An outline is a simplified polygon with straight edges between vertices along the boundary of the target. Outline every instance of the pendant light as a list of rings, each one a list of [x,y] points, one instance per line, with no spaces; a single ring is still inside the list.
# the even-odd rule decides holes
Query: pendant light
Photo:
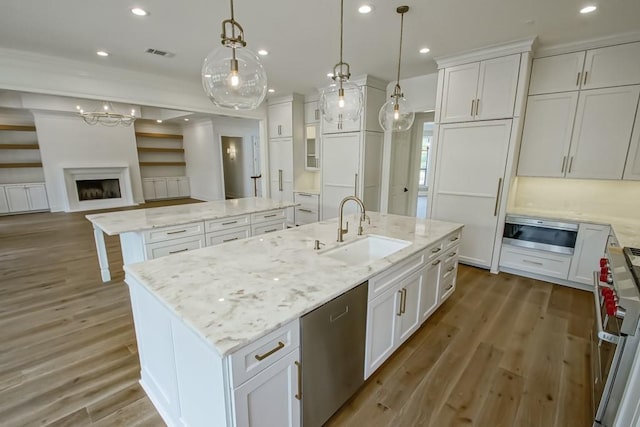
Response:
[[[386,131],[405,131],[411,128],[415,118],[415,114],[410,107],[401,90],[399,82],[400,77],[403,26],[403,22],[404,14],[409,11],[409,6],[399,6],[396,10],[401,16],[400,44],[397,74],[397,81],[391,99],[386,102],[381,108],[379,114],[379,121],[382,128]]]
[[[350,68],[349,64],[343,61],[343,37],[344,15],[344,0],[341,0],[340,27],[340,62],[334,66],[332,78],[333,82],[321,91],[319,102],[322,113],[325,121],[329,123],[338,123],[338,128],[342,128],[342,123],[346,121],[355,122],[359,120],[363,103],[361,90],[356,84],[349,82],[350,75]]]
[[[221,46],[212,50],[204,60],[201,72],[202,82],[205,93],[215,105],[222,108],[240,110],[249,110],[256,109],[263,101],[267,92],[267,77],[266,72],[257,55],[246,47],[243,29],[234,17],[234,7],[233,0],[230,0],[231,18],[222,22]]]

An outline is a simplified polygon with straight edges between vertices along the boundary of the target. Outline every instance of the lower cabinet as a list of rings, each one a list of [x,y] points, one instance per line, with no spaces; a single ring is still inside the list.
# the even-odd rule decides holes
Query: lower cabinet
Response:
[[[189,177],[154,177],[152,178],[143,178],[143,195],[145,200],[153,200],[177,198],[185,198],[190,196]]]
[[[0,186],[0,213],[13,213],[48,210],[49,206],[45,185],[44,183],[27,183],[25,184],[7,184]]]
[[[593,286],[593,272],[599,265],[599,260],[603,255],[605,250],[608,237],[611,228],[607,225],[603,225],[580,223],[574,253],[571,262],[568,278],[571,281]]]

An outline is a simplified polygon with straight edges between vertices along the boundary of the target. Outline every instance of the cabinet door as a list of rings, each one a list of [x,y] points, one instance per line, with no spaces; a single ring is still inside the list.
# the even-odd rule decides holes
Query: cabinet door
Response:
[[[269,138],[292,137],[293,126],[292,125],[293,120],[292,113],[292,105],[289,101],[285,103],[276,104],[268,106]]]
[[[401,301],[401,315],[399,319],[398,346],[405,341],[417,330],[421,323],[421,314],[420,310],[421,294],[425,282],[426,274],[426,269],[423,268],[410,276],[409,278],[403,280],[401,290],[403,294],[403,298]]]
[[[580,94],[571,145],[569,164],[566,176],[572,178],[621,179],[623,175],[624,167],[629,147],[640,90],[640,86],[621,87],[583,91]]]
[[[519,72],[520,54],[514,55],[483,61],[480,64],[478,83],[477,97],[475,109],[475,120],[482,120],[504,118],[511,118],[513,115]]]
[[[396,286],[369,302],[367,312],[365,367],[365,380],[389,357],[397,347],[396,342],[396,327],[401,315],[400,310],[400,298],[401,292],[397,286]]]
[[[149,178],[145,178],[142,183],[143,187],[143,195],[145,200],[151,200],[156,199],[155,190],[154,180]]]
[[[320,118],[320,112],[319,105],[317,101],[313,101],[311,102],[307,102],[303,105],[305,110],[304,112],[305,124],[314,124],[319,122]]]
[[[440,274],[440,270],[442,266],[442,261],[438,259],[431,262],[426,269],[425,279],[421,293],[420,301],[420,314],[421,322],[424,322],[428,318],[438,305],[438,293]]]
[[[234,390],[234,407],[237,427],[270,427],[274,426],[291,427],[297,427],[301,425],[300,402],[299,397],[301,392],[298,387],[300,383],[299,365],[300,361],[298,348],[282,358],[271,366],[253,377]]]
[[[157,199],[162,199],[167,198],[168,194],[167,187],[167,182],[165,178],[161,178],[159,179],[154,179],[154,187],[155,195]]]
[[[49,209],[49,205],[47,197],[46,189],[44,184],[31,184],[26,187],[30,208],[30,210],[44,210]]]
[[[167,178],[166,182],[167,184],[167,196],[170,198],[175,198],[179,197],[180,194],[179,189],[178,178]]]
[[[518,167],[518,176],[549,177],[563,177],[567,167],[568,154],[578,99],[578,92],[567,92],[544,95],[530,96],[528,100]]]
[[[532,69],[529,90],[529,95],[535,95],[549,93],[569,91],[574,91],[579,89],[582,81],[581,77],[584,63],[585,51],[534,59]]]
[[[8,213],[9,211],[9,207],[5,191],[5,187],[4,186],[0,186],[0,213]]]
[[[590,224],[580,223],[574,253],[571,262],[568,280],[581,283],[588,285],[593,285],[593,272],[598,269],[600,259],[604,254],[610,227],[603,225]]]
[[[477,90],[480,63],[474,63],[451,67],[445,69],[444,80],[443,97],[441,111],[441,123],[453,122],[468,121],[473,120],[474,109],[472,103],[475,102]]]
[[[185,197],[185,198],[190,196],[190,189],[189,178],[187,177],[182,177],[178,178],[178,193],[179,197]]]
[[[632,133],[631,143],[627,157],[624,174],[624,180],[640,180],[640,103],[636,115],[634,129]]]
[[[337,218],[339,204],[344,197],[356,195],[361,196],[358,192],[358,188],[360,156],[360,133],[348,133],[344,134],[332,134],[323,137],[322,152],[322,207],[321,214],[323,219]],[[345,212],[352,213],[357,211],[357,206],[354,202],[345,206]]]
[[[5,188],[8,204],[9,212],[21,212],[29,210],[29,203],[26,189],[24,185],[20,185],[10,186],[8,184]]]
[[[583,84],[583,88],[587,89],[636,84],[640,84],[640,42],[626,44],[595,49],[587,51],[584,70]]]
[[[460,253],[461,259],[470,264],[487,268],[491,265],[497,229],[498,213],[501,198],[506,196],[503,192],[505,169],[511,131],[511,120],[492,121],[445,125],[440,126],[436,152],[438,166],[434,183],[433,218],[465,224],[462,234]]]

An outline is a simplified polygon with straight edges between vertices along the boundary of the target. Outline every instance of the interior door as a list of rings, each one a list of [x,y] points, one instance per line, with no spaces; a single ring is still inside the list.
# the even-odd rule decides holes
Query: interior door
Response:
[[[391,167],[391,178],[389,200],[389,213],[401,215],[408,215],[409,190],[411,177],[411,169],[410,165],[411,161],[412,145],[412,137],[413,132],[407,131],[405,132],[394,132],[392,136]]]
[[[460,253],[460,260],[469,264],[487,268],[491,266],[498,216],[497,208],[501,199],[512,120],[500,120],[483,122],[442,125],[438,136],[433,207],[433,218],[465,224],[462,234]]]

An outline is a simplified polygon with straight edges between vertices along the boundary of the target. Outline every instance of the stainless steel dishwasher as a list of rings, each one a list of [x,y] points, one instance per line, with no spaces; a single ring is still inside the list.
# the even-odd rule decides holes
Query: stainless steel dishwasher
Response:
[[[357,390],[364,383],[364,367],[368,282],[365,282],[302,317],[301,325],[302,357],[302,427],[319,427],[329,419]]]

